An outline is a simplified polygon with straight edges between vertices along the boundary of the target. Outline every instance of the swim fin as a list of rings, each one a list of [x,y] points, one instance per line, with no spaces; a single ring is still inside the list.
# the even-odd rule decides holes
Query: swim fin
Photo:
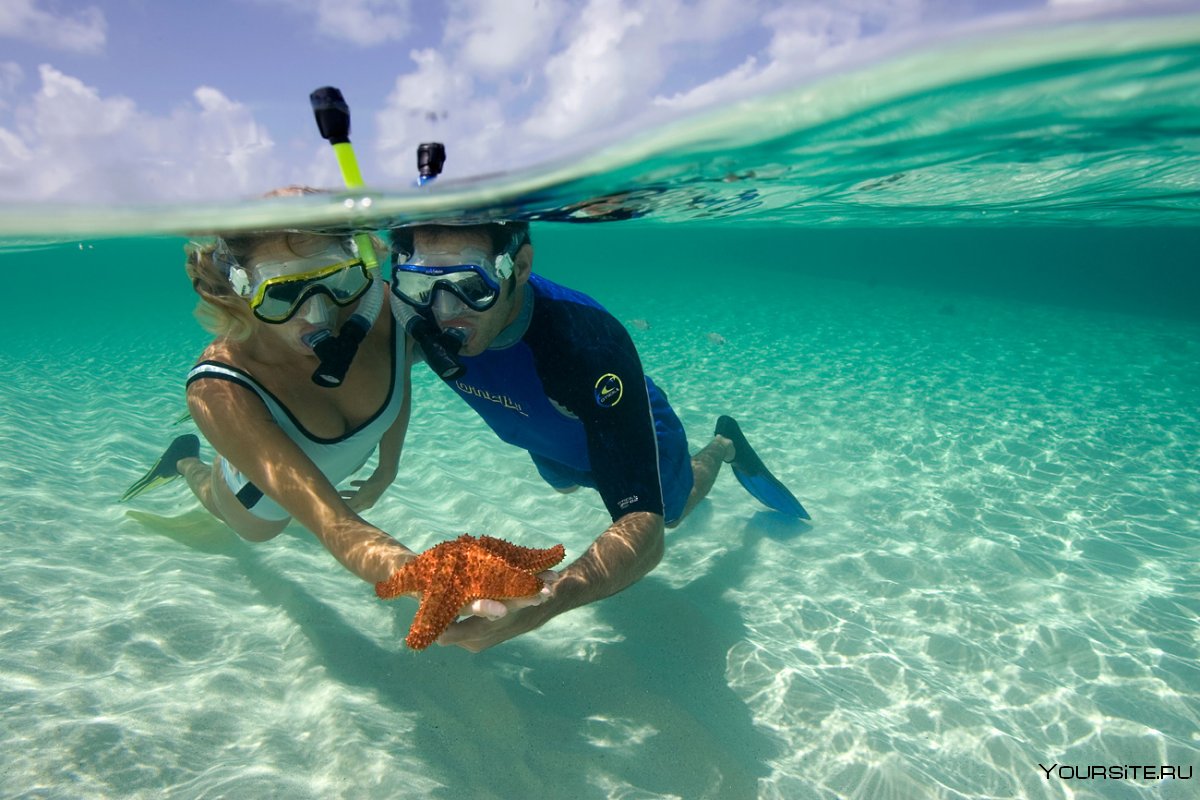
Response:
[[[199,438],[192,434],[185,434],[176,438],[146,474],[132,484],[120,498],[120,502],[125,502],[139,495],[172,481],[180,476],[176,466],[178,461],[184,457],[199,457]]]
[[[736,421],[730,416],[719,416],[714,434],[730,439],[735,447],[735,458],[731,464],[734,475],[744,488],[755,498],[770,508],[785,514],[807,520],[812,518],[789,489],[771,474],[749,444]]]

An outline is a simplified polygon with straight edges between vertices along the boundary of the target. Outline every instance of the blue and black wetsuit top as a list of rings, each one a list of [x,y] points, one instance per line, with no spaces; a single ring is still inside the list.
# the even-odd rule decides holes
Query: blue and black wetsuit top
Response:
[[[679,517],[691,486],[692,475],[685,434],[665,395],[645,375],[636,349],[625,327],[591,297],[531,274],[519,317],[497,337],[490,349],[477,356],[461,358],[467,372],[461,379],[446,382],[478,412],[502,440],[529,451],[542,476],[560,489],[575,483],[596,487],[614,521],[629,512],[642,511],[663,515],[669,523]]]

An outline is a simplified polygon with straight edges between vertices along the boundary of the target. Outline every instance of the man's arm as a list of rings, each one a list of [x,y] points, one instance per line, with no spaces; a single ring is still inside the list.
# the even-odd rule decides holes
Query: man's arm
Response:
[[[661,515],[645,512],[633,512],[618,519],[592,543],[584,555],[564,569],[550,585],[550,598],[541,604],[524,608],[493,621],[474,617],[452,625],[437,641],[441,644],[453,644],[477,652],[539,627],[555,616],[619,592],[649,573],[661,560],[664,550],[664,522]]]
[[[547,314],[540,338],[530,345],[540,365],[554,365],[554,369],[538,370],[547,394],[574,414],[584,427],[591,476],[614,521],[579,558],[560,573],[544,603],[510,613],[496,621],[468,620],[451,627],[440,641],[477,651],[534,629],[557,615],[617,593],[648,574],[661,560],[664,549],[664,508],[659,471],[656,430],[645,376],[634,344],[621,324],[601,308],[582,306],[559,318]]]

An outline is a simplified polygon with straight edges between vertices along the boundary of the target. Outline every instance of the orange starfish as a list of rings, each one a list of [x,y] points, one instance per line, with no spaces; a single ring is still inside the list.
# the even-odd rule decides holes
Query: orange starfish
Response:
[[[421,596],[418,609],[406,639],[407,646],[416,650],[425,649],[447,629],[464,606],[478,599],[506,599],[536,595],[544,585],[536,575],[560,562],[566,555],[562,543],[548,549],[527,548],[485,535],[478,538],[464,534],[457,539],[443,542],[425,551],[394,573],[389,579],[376,584],[376,594],[383,600],[418,591]]]

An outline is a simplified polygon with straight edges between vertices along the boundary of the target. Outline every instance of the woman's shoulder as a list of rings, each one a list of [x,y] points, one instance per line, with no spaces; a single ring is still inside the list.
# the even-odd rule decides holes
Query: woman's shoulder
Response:
[[[257,382],[253,363],[241,352],[236,343],[219,337],[208,345],[201,353],[189,373],[187,384],[187,393],[204,392],[224,382],[195,379],[211,375],[221,376],[232,375],[243,376]]]

